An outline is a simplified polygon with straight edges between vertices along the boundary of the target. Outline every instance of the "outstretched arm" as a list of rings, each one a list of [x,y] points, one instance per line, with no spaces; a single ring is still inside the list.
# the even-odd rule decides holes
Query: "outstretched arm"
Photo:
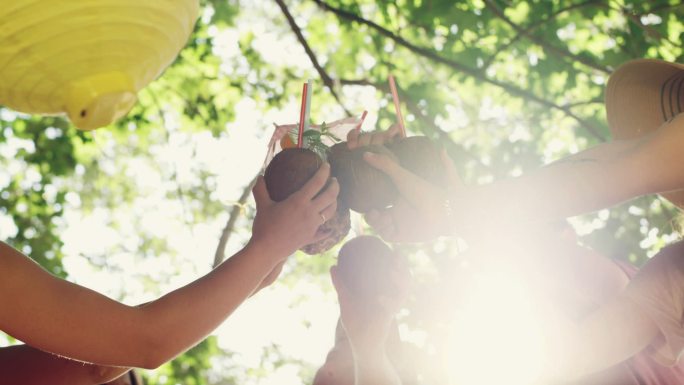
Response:
[[[665,248],[648,261],[619,296],[575,325],[566,325],[569,332],[558,346],[558,352],[567,352],[566,356],[559,355],[559,361],[565,365],[558,367],[557,378],[578,378],[584,374],[588,374],[613,365],[631,357],[648,346],[648,353],[663,365],[675,365],[684,353],[684,257],[684,243],[680,242]]]
[[[547,365],[549,379],[569,382],[580,379],[585,376],[606,369],[632,357],[652,343],[659,335],[658,327],[640,307],[622,295],[588,316],[579,323],[573,323],[567,319],[565,324],[560,324],[558,330],[562,337],[554,340],[554,344],[549,355],[556,366]]]
[[[54,277],[23,255],[5,244],[0,243],[0,269],[4,277],[0,282],[0,302],[4,310],[0,315],[0,329],[32,346],[50,352],[75,359],[104,365],[155,368],[199,342],[230,315],[260,284],[278,264],[300,247],[328,235],[316,233],[321,221],[321,213],[328,217],[336,210],[337,182],[331,183],[325,192],[318,194],[328,180],[330,166],[324,165],[302,189],[284,201],[276,203],[271,201],[262,178],[257,183],[254,193],[257,204],[257,215],[254,222],[252,239],[246,247],[207,275],[184,287],[139,307],[126,306],[88,289]]]
[[[684,189],[684,114],[680,114],[677,118],[643,137],[606,143],[558,161],[523,176],[474,187],[463,186],[459,183],[454,167],[445,159],[452,183],[450,191],[445,191],[423,180],[384,156],[367,154],[366,161],[390,176],[401,194],[400,202],[407,203],[382,212],[373,213],[366,218],[386,239],[401,241],[421,233],[416,230],[433,228],[435,223],[440,224],[431,236],[445,235],[502,224],[508,225],[524,222],[543,222],[564,218],[608,207],[638,196]],[[444,208],[448,200],[449,208]]]
[[[453,197],[453,202],[459,214],[464,213],[463,220],[477,222],[479,218],[495,213],[497,218],[509,218],[513,220],[548,220],[562,218],[609,207],[635,197],[648,194],[666,192],[684,188],[684,113],[677,118],[644,137],[607,143],[551,164],[528,175],[491,184],[464,189]]]
[[[129,368],[99,366],[72,360],[41,351],[26,345],[18,345],[0,349],[0,384],[45,385],[99,385],[113,380],[128,372]]]

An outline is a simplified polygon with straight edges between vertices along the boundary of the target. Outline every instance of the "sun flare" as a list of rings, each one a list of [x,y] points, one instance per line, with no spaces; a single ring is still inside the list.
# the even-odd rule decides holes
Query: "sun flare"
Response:
[[[513,385],[530,385],[539,377],[544,366],[545,333],[543,329],[543,314],[536,306],[530,291],[522,280],[508,274],[501,273],[475,276],[467,289],[467,296],[464,302],[458,306],[452,327],[447,365],[451,384],[490,385],[508,384]]]

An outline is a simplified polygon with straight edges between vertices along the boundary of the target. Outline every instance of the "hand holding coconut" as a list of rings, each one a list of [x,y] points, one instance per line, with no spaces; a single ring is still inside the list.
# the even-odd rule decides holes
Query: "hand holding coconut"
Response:
[[[464,186],[451,160],[445,151],[430,150],[430,146],[423,146],[428,149],[419,153],[414,150],[421,147],[408,143],[414,151],[408,152],[393,151],[406,157],[415,156],[407,160],[400,158],[401,165],[388,157],[371,153],[364,154],[364,158],[367,163],[386,174],[395,185],[399,195],[394,204],[389,208],[370,211],[366,216],[366,220],[386,241],[413,242],[429,240],[439,236],[453,234],[454,221],[450,198],[455,191],[463,190]],[[409,140],[426,140],[422,137],[404,138],[404,144]],[[393,147],[402,146],[401,142],[397,142]],[[428,154],[433,154],[432,159],[428,159]]]
[[[347,135],[347,147],[351,150],[370,145],[382,145],[394,141],[400,134],[400,126],[397,124],[393,124],[390,128],[385,131],[362,132],[359,130],[350,130]]]
[[[347,242],[340,250],[337,264],[331,268],[331,278],[338,295],[342,324],[354,350],[364,350],[384,347],[389,332],[395,316],[405,302],[411,277],[406,261],[377,237],[369,236],[359,236]]]
[[[252,238],[249,243],[258,243],[268,251],[264,254],[277,256],[279,262],[306,244],[314,243],[329,236],[329,232],[320,232],[318,228],[330,218],[334,216],[337,209],[337,195],[339,191],[339,185],[335,179],[330,179],[330,166],[324,162],[315,173],[300,189],[278,202],[274,201],[268,191],[264,179],[260,177],[254,187],[253,192],[257,207],[257,214],[254,221]]]
[[[340,251],[337,265],[331,269],[331,276],[337,293],[340,306],[340,316],[343,328],[349,342],[354,363],[354,378],[356,384],[401,384],[400,371],[392,363],[389,357],[393,352],[386,349],[391,332],[397,327],[394,321],[395,316],[402,306],[408,293],[408,285],[411,277],[407,266],[402,258],[376,237],[362,236],[348,241]]]
[[[330,180],[330,167],[324,163],[302,187],[280,202],[274,202],[269,195],[263,178],[259,178],[253,190],[257,208],[252,237],[245,247],[204,276],[153,301],[134,307],[119,303],[91,290],[56,278],[18,251],[0,241],[0,267],[11,279],[0,280],[0,302],[11,304],[16,311],[0,313],[0,329],[36,348],[60,356],[104,366],[155,368],[198,343],[223,322],[249,296],[275,279],[286,258],[299,248],[326,236],[318,231],[325,218],[336,213],[338,186],[334,179]],[[36,309],[45,316],[36,317]],[[62,323],[55,323],[53,319],[61,319]],[[73,327],[64,328],[63,323]]]

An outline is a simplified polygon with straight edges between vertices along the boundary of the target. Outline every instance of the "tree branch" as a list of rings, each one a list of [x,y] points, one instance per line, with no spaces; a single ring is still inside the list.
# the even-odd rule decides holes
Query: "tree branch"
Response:
[[[486,5],[496,16],[507,24],[516,31],[519,35],[524,36],[528,39],[546,50],[564,58],[581,63],[589,67],[608,74],[612,72],[609,68],[600,65],[580,56],[575,55],[568,51],[554,46],[525,30],[509,19],[499,7],[490,0],[484,0]]]
[[[562,106],[537,96],[531,92],[513,85],[489,78],[480,71],[444,57],[429,49],[417,46],[379,25],[348,11],[334,7],[321,0],[312,0],[321,8],[335,14],[340,18],[367,26],[376,31],[381,35],[392,40],[397,44],[420,56],[430,59],[476,79],[503,89],[509,93],[535,102],[540,105],[560,111],[577,122],[595,138],[603,142],[607,139],[600,133],[601,129],[597,127],[573,113],[567,106]]]
[[[214,257],[213,267],[215,268],[225,260],[225,248],[232,233],[238,218],[246,201],[248,198],[252,189],[256,182],[258,175],[253,178],[253,180],[247,185],[246,185],[239,199],[233,206],[230,213],[229,218],[222,232]]]
[[[312,64],[318,73],[326,87],[328,88],[335,99],[345,112],[347,115],[351,115],[350,111],[345,107],[335,89],[333,80],[319,62],[316,56],[304,36],[300,27],[296,23],[293,17],[283,0],[275,0],[285,16],[289,25],[304,49]]]
[[[668,11],[672,9],[675,9],[680,8],[684,9],[684,1],[680,1],[680,3],[678,4],[664,4],[657,6],[654,7],[647,11],[650,13],[664,11]]]
[[[513,44],[519,40],[525,35],[530,33],[545,24],[559,15],[568,11],[590,5],[594,5],[603,0],[590,0],[567,6],[556,11],[547,17],[522,29],[512,38],[502,46],[498,48],[496,52],[489,57],[483,66],[484,72],[492,64],[499,54],[505,51]]]
[[[659,41],[664,41],[670,44],[672,47],[681,48],[681,45],[674,42],[668,38],[664,36],[659,32],[655,29],[649,26],[642,23],[641,18],[644,14],[636,14],[627,9],[621,7],[617,8],[609,7],[612,9],[617,11],[621,13],[636,26],[645,32],[646,35]],[[648,12],[652,13],[653,11]]]
[[[596,98],[588,100],[573,102],[574,103],[569,103],[565,106],[572,108],[580,106],[584,106],[594,104],[603,104],[605,99],[601,98]]]

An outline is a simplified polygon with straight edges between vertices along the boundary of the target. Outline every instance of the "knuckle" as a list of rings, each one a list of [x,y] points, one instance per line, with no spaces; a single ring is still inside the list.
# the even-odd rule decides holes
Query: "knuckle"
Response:
[[[339,191],[339,184],[336,184],[336,183],[328,187],[328,188],[326,192],[330,197],[334,198],[338,195]]]
[[[299,212],[302,212],[305,208],[306,210],[307,202],[302,195],[298,195],[291,198],[293,198],[291,203],[292,203],[293,208]]]

